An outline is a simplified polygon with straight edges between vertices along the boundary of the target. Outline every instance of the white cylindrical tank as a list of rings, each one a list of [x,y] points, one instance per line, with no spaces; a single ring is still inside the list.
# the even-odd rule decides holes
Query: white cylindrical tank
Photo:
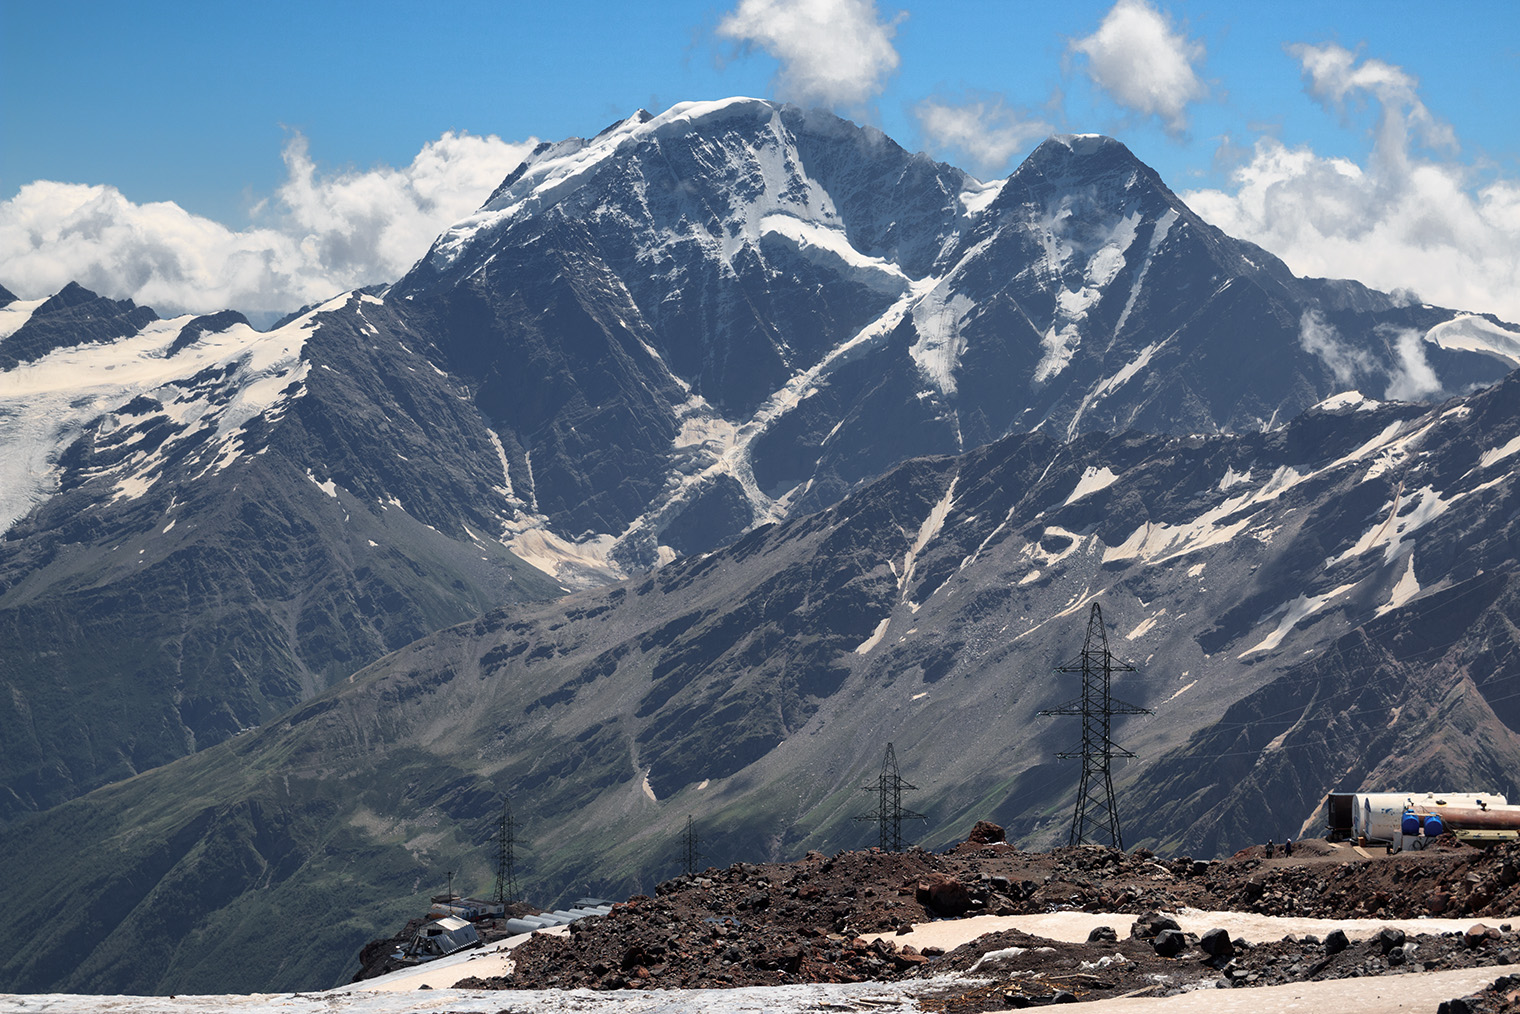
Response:
[[[1357,794],[1353,797],[1354,833],[1357,837],[1378,841],[1398,841],[1402,833],[1401,822],[1404,811],[1411,806],[1418,808],[1447,805],[1456,806],[1476,806],[1481,802],[1490,805],[1508,803],[1503,795],[1496,793],[1479,793],[1406,792],[1402,793],[1373,793]]]

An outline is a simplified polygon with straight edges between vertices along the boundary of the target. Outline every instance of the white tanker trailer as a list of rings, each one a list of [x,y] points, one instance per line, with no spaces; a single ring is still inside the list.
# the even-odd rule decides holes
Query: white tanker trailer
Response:
[[[1422,848],[1431,839],[1446,831],[1483,837],[1520,835],[1520,806],[1509,806],[1504,795],[1496,793],[1386,792],[1382,793],[1330,793],[1326,802],[1330,826],[1327,836],[1331,841],[1349,840],[1361,845],[1381,846],[1393,851]]]

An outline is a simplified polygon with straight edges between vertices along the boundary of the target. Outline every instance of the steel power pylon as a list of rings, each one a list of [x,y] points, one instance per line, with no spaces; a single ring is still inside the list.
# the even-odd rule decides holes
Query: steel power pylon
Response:
[[[900,777],[893,744],[888,743],[880,775],[876,785],[862,786],[863,791],[876,792],[878,797],[877,809],[873,812],[856,816],[856,821],[874,821],[878,823],[880,848],[884,851],[902,852],[902,821],[906,819],[926,820],[926,815],[902,808],[902,794],[904,790],[916,790],[916,786],[911,785]]]
[[[1130,758],[1135,755],[1112,743],[1111,724],[1114,715],[1151,714],[1149,710],[1114,699],[1111,694],[1112,673],[1137,671],[1132,664],[1116,661],[1109,649],[1099,603],[1093,602],[1090,610],[1087,634],[1080,656],[1054,670],[1060,673],[1080,672],[1083,677],[1081,698],[1038,713],[1043,716],[1081,715],[1082,721],[1082,744],[1079,751],[1057,754],[1061,759],[1080,758],[1082,763],[1081,777],[1069,844],[1107,844],[1122,850],[1123,845],[1110,769],[1112,757]]]
[[[497,869],[493,900],[500,905],[519,900],[520,894],[515,872],[515,860],[514,847],[516,842],[514,822],[509,799],[503,801],[498,837]]]
[[[682,837],[683,863],[683,873],[690,875],[696,873],[704,856],[699,850],[701,840],[695,830],[693,818],[689,815]]]

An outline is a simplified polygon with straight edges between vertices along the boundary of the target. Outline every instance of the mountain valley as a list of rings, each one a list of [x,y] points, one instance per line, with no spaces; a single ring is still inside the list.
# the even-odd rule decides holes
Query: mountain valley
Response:
[[[736,98],[629,116],[594,137],[543,145],[394,285],[342,294],[260,333],[235,313],[173,319],[72,286],[46,300],[0,300],[0,896],[17,919],[52,919],[56,936],[0,958],[0,978],[12,991],[145,992],[312,989],[338,982],[361,943],[404,919],[447,871],[484,886],[502,797],[510,795],[524,833],[523,877],[538,899],[647,892],[675,872],[678,829],[694,814],[717,861],[771,862],[863,845],[863,787],[893,743],[928,847],[952,846],[974,820],[995,819],[1022,848],[1064,843],[1079,766],[1054,759],[1077,741],[1077,723],[1037,716],[1078,691],[1050,669],[1078,651],[1090,603],[1100,602],[1113,649],[1136,664],[1114,693],[1152,711],[1115,726],[1134,758],[1116,769],[1127,840],[1166,854],[1218,856],[1267,837],[1313,835],[1324,792],[1371,786],[1520,790],[1518,627],[1520,328],[1470,309],[1443,309],[1346,281],[1297,278],[1269,253],[1208,226],[1118,141],[1089,134],[1049,138],[1007,180],[985,183],[830,114]],[[292,920],[309,925],[304,948],[286,946]]]

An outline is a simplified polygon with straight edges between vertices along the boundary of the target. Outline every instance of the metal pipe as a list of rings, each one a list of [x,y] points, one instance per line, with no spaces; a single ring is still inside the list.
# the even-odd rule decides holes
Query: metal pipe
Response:
[[[1427,805],[1415,804],[1415,813],[1439,815],[1448,828],[1455,829],[1488,830],[1520,830],[1520,806],[1508,805],[1492,805],[1484,807],[1444,805]]]

